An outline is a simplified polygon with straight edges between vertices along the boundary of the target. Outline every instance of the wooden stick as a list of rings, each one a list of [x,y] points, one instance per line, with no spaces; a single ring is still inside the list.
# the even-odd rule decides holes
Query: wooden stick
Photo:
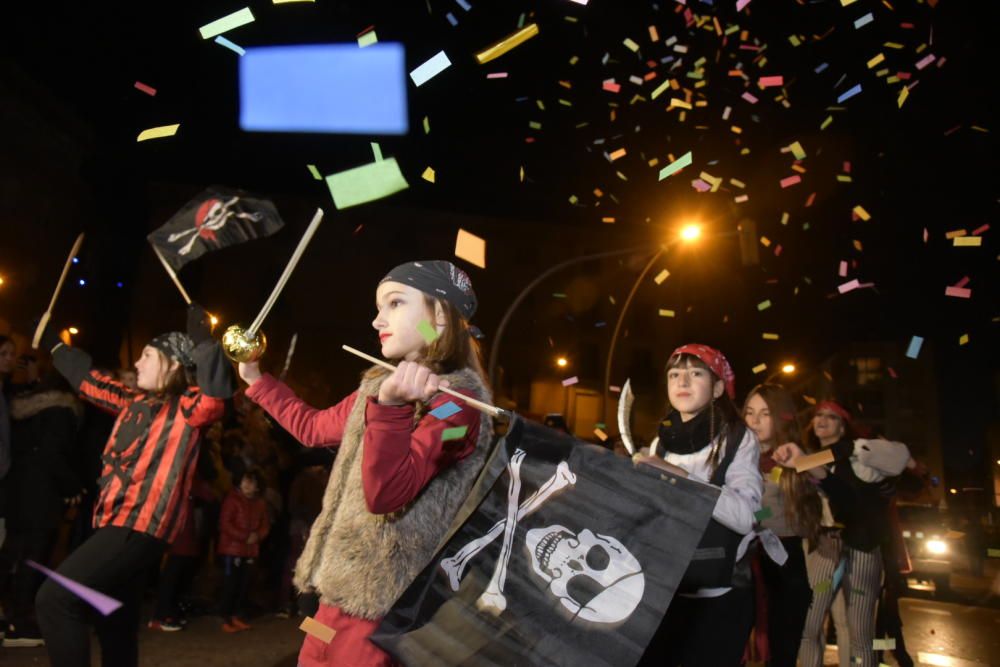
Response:
[[[191,305],[192,301],[179,279],[175,271],[170,265],[157,247],[153,245],[153,249],[156,255],[159,259],[167,273],[176,286],[187,305]]]
[[[306,231],[303,235],[271,294],[258,315],[247,329],[246,334],[248,338],[253,338],[260,328],[294,270],[298,262],[323,218],[323,210],[318,208]]]
[[[439,391],[459,399],[476,408],[483,412],[495,417],[507,415],[505,411],[499,408],[465,395],[446,387],[439,387]],[[347,345],[342,345],[342,349],[361,358],[391,371],[395,371],[396,367],[389,363],[360,351]]]
[[[31,348],[37,350],[43,333],[49,321],[56,302],[72,265],[72,261],[76,256],[81,248],[84,237],[84,233],[80,233],[76,239],[72,247],[47,309],[41,318],[33,335]]]

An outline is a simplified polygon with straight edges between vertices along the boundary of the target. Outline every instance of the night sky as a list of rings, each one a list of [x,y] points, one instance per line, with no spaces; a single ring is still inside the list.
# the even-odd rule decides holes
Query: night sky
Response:
[[[81,323],[81,345],[113,355],[125,330],[139,338],[180,324],[181,305],[143,238],[209,183],[241,187],[273,198],[288,224],[278,236],[206,257],[181,273],[196,298],[231,319],[251,320],[317,205],[329,214],[268,327],[277,350],[268,361],[279,365],[289,335],[296,330],[313,379],[338,394],[349,390],[360,367],[339,357],[342,341],[372,350],[373,285],[395,262],[451,255],[458,226],[487,240],[487,268],[467,267],[482,301],[477,323],[489,337],[516,292],[547,267],[576,255],[664,242],[680,222],[697,217],[707,228],[700,247],[673,250],[652,272],[667,268],[672,275],[659,287],[647,280],[629,314],[628,325],[661,348],[657,368],[676,344],[695,339],[720,346],[732,359],[744,391],[754,382],[751,367],[793,357],[808,369],[850,341],[923,339],[939,376],[946,465],[962,475],[987,463],[986,428],[997,413],[997,207],[993,28],[980,3],[963,2],[755,0],[737,14],[734,2],[600,0],[485,1],[413,0],[384,2],[24,3],[11,11],[2,48],[3,172],[0,315],[18,326],[41,312],[75,233],[86,229],[89,239],[56,319]],[[403,42],[409,71],[443,49],[454,64],[419,89],[408,83],[410,132],[406,137],[244,133],[238,128],[237,54],[198,35],[198,27],[249,5],[257,20],[225,34],[239,46],[353,41],[372,25],[381,41]],[[600,382],[609,330],[621,303],[645,258],[587,264],[544,283],[504,341],[501,363],[518,382],[527,380],[557,352],[580,353],[579,375]],[[335,211],[324,183],[311,178],[307,163],[327,175],[372,161],[371,140],[399,162],[410,188],[390,198],[349,211]],[[477,65],[474,53],[533,21],[541,34],[489,64]],[[755,222],[760,264],[742,267],[734,231],[742,221]],[[182,127],[175,137],[135,143],[140,130],[176,122]],[[690,151],[692,166],[659,182],[659,169]],[[957,230],[983,238],[981,247],[955,247],[945,234]],[[716,192],[697,192],[703,173],[723,180]],[[971,288],[969,299],[944,296],[946,286]],[[782,76],[784,85],[760,89],[758,77]],[[870,286],[840,294],[837,287],[853,279]],[[797,141],[807,155],[798,163],[786,147]],[[668,78],[678,82],[654,100],[651,93]],[[134,88],[137,80],[158,90],[152,97]],[[420,179],[428,165],[436,171],[434,185]],[[838,104],[837,99],[859,83],[861,91]],[[860,204],[871,220],[851,219]],[[780,333],[780,342],[761,340],[764,332]],[[674,97],[693,109],[669,108]]]

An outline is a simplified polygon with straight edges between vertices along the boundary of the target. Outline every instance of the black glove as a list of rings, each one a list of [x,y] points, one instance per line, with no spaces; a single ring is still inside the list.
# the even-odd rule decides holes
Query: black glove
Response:
[[[59,335],[60,328],[50,320],[42,334],[39,344],[39,349],[49,353],[58,345],[63,342]],[[39,322],[35,321],[31,330],[33,333]]]
[[[200,343],[211,339],[211,321],[210,316],[199,304],[193,303],[188,306],[187,315],[187,326],[186,330],[188,335],[193,341],[196,346]]]

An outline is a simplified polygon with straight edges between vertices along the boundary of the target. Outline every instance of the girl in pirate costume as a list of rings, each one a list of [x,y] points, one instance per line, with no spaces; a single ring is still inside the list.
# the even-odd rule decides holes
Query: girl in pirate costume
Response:
[[[697,551],[659,628],[640,663],[652,667],[715,667],[740,664],[753,619],[753,595],[748,571],[737,577],[733,569],[753,534],[756,513],[760,508],[762,481],[758,467],[759,445],[753,432],[746,428],[734,403],[735,376],[726,358],[717,350],[704,345],[692,344],[677,348],[668,359],[666,375],[670,411],[659,428],[659,446],[666,449],[664,457],[637,455],[634,460],[686,477],[721,487],[721,493],[698,551],[709,555],[699,560]]]
[[[307,447],[340,446],[321,507],[296,568],[295,583],[300,590],[318,592],[321,604],[315,620],[337,632],[328,644],[311,635],[306,636],[297,662],[301,667],[394,665],[392,659],[368,640],[381,618],[429,561],[483,465],[493,430],[490,420],[469,406],[442,420],[428,413],[450,401],[437,387],[446,386],[483,401],[491,400],[468,321],[478,305],[467,274],[445,260],[400,264],[381,280],[375,294],[377,314],[372,324],[380,340],[382,356],[399,363],[393,373],[376,366],[364,373],[359,389],[334,406],[320,411],[307,405],[279,380],[260,372],[256,363],[240,364],[240,375],[251,385],[246,394]]]
[[[782,564],[762,554],[754,563],[755,589],[757,608],[754,642],[759,659],[767,658],[769,667],[795,667],[806,616],[812,599],[803,544],[807,539],[810,550],[817,548],[822,514],[822,501],[809,473],[779,468],[771,456],[779,444],[798,441],[801,436],[794,398],[789,391],[778,385],[765,383],[752,388],[744,404],[743,415],[747,424],[757,435],[761,447],[760,470],[764,478],[761,527],[774,533],[780,540],[787,557]]]
[[[158,563],[163,551],[187,520],[187,498],[195,469],[202,430],[223,416],[225,400],[231,397],[234,386],[232,370],[218,343],[212,341],[206,312],[194,305],[188,311],[188,335],[178,332],[165,333],[151,340],[136,363],[138,388],[133,390],[92,368],[91,358],[85,352],[62,344],[53,333],[42,341],[52,352],[54,364],[84,400],[118,416],[104,452],[99,494],[95,502],[93,535],[66,558],[58,569],[59,574],[122,601],[123,606],[106,617],[96,615],[86,602],[50,579],[43,584],[36,598],[36,612],[53,667],[82,667],[90,665],[90,622],[94,620],[105,666],[128,667],[138,664],[137,632],[141,597],[148,568]],[[197,385],[189,380],[192,372]]]
[[[824,401],[817,406],[805,443],[809,451],[830,450],[834,463],[813,468],[809,472],[819,483],[829,502],[833,517],[843,529],[826,531],[824,539],[833,548],[820,548],[809,554],[807,562],[813,598],[806,620],[799,656],[803,667],[819,667],[823,661],[823,622],[839,593],[844,597],[846,623],[838,624],[838,650],[841,664],[874,667],[878,664],[873,647],[876,609],[882,586],[883,564],[881,550],[890,537],[889,504],[895,489],[893,478],[915,465],[905,444],[879,439],[855,439],[852,432],[852,417],[844,407],[833,401]],[[797,444],[789,443],[778,447],[773,456],[779,464],[793,468],[804,452]],[[849,657],[844,653],[849,642]]]

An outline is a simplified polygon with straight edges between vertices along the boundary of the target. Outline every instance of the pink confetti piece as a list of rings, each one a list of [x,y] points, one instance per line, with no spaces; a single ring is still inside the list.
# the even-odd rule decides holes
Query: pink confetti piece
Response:
[[[783,250],[782,245],[778,244],[775,248],[774,252],[775,256],[780,256]]]
[[[838,290],[840,294],[844,294],[853,290],[858,289],[861,285],[858,279],[854,279],[838,286]]]
[[[780,184],[781,188],[786,188],[801,182],[801,178],[798,174],[781,179]]]
[[[751,104],[756,104],[759,99],[747,91],[743,93],[741,97],[743,99]]]
[[[758,84],[761,88],[774,87],[778,87],[783,86],[783,76],[772,76],[760,77],[758,80]]]
[[[562,386],[566,387],[574,385],[579,382],[577,375],[569,378],[562,380]]]
[[[970,278],[969,276],[965,276],[955,284],[954,287],[960,288],[964,287],[970,282]]]
[[[79,597],[99,611],[103,616],[108,616],[122,606],[121,602],[89,587],[83,585],[31,560],[25,560],[26,564],[43,573],[62,586]]]
[[[967,299],[971,297],[971,289],[964,288],[958,287],[950,286],[945,288],[945,295],[947,296]]]
[[[621,87],[619,84],[615,83],[613,79],[604,81],[602,85],[603,90],[614,93],[618,93]]]
[[[504,79],[508,77],[508,72],[496,72],[487,74],[487,79]]]
[[[977,236],[989,230],[991,226],[987,223],[977,228],[971,232],[971,235]]]
[[[135,88],[151,96],[156,96],[156,89],[143,83],[137,80],[134,85]]]
[[[712,186],[700,178],[692,181],[692,185],[697,191],[701,192],[705,192],[711,189]]]
[[[889,374],[893,379],[897,379],[898,375],[894,368],[890,366],[890,367],[887,368]]]
[[[737,0],[736,6],[736,10],[737,12],[741,11],[749,4],[751,0]]]
[[[838,276],[842,277],[846,277],[848,269],[848,266],[847,262],[842,260],[839,264]]]
[[[918,70],[922,70],[934,62],[935,58],[936,58],[934,54],[929,54],[923,58],[919,61],[915,65]]]

